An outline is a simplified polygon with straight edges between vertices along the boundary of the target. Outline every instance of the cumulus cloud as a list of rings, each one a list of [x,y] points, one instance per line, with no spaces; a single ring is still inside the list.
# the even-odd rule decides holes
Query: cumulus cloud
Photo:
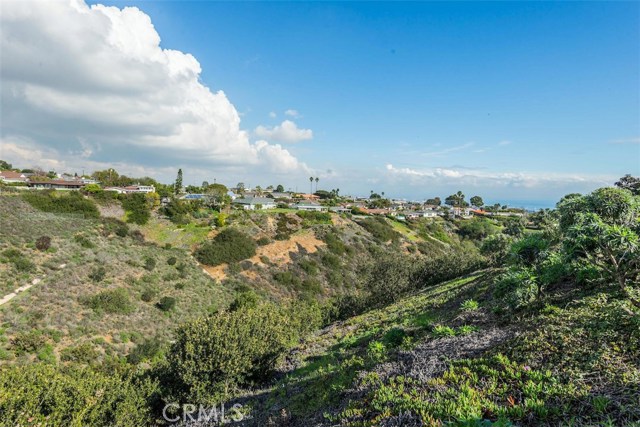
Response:
[[[298,128],[295,122],[289,120],[285,120],[279,125],[272,127],[258,126],[254,131],[257,136],[266,140],[290,143],[294,143],[314,138],[312,130]]]
[[[296,118],[297,118],[301,117],[298,111],[294,109],[287,109],[284,114],[291,117]]]
[[[199,62],[190,54],[160,47],[160,37],[147,14],[134,7],[117,8],[100,5],[89,6],[81,0],[46,2],[3,2],[0,20],[1,79],[0,100],[3,113],[1,135],[4,140],[10,139],[16,144],[28,140],[54,157],[64,160],[65,156],[98,162],[121,162],[140,165],[169,166],[177,163],[192,164],[198,167],[230,167],[271,170],[286,173],[306,171],[306,166],[280,145],[272,145],[263,141],[251,142],[247,131],[241,129],[240,116],[223,91],[212,91],[199,80],[201,69]],[[311,132],[294,126],[296,138],[310,139]],[[291,137],[291,127],[284,124],[278,133]]]

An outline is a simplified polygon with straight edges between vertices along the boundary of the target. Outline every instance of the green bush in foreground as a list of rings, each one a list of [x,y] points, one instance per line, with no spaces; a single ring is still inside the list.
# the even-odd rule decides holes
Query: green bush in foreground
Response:
[[[320,311],[314,306],[296,306],[284,308],[270,303],[263,303],[253,307],[239,307],[236,311],[221,312],[209,317],[201,318],[182,325],[176,334],[177,340],[168,355],[169,370],[176,383],[171,386],[177,394],[196,402],[219,402],[229,397],[237,386],[253,384],[264,380],[275,366],[276,362],[283,353],[297,343],[300,337],[315,329],[320,323]]]
[[[88,368],[68,367],[59,367],[43,364],[34,364],[22,366],[4,367],[0,370],[0,410],[2,425],[93,426],[132,426],[149,425],[151,421],[149,401],[155,390],[155,384],[145,380],[136,380],[131,374],[98,373]]]
[[[233,228],[227,228],[218,234],[214,239],[203,244],[195,253],[196,258],[203,264],[214,266],[224,263],[231,263],[241,261],[255,255],[256,251],[256,243],[247,235]]]

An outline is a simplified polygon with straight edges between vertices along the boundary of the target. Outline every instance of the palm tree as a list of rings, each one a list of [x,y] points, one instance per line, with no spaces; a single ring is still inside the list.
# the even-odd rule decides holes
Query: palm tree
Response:
[[[313,182],[314,178],[312,177],[309,178],[310,182],[310,194],[313,193],[313,188],[312,190]]]
[[[317,177],[315,178],[316,186],[316,193],[318,190],[318,186],[319,178]]]
[[[383,199],[385,195],[385,192],[383,191],[381,193]]]

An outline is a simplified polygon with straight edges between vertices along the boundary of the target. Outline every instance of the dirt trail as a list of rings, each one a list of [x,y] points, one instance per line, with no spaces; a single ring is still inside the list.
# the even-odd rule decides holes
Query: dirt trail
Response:
[[[0,306],[10,301],[21,293],[40,283],[43,280],[40,278],[34,278],[30,284],[24,285],[14,290],[13,292],[6,295],[0,299]],[[61,269],[66,267],[66,264],[63,264],[58,267]]]

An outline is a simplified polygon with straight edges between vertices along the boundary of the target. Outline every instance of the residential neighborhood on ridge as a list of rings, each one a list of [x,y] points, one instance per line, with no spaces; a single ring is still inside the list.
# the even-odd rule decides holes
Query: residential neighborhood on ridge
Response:
[[[12,169],[10,164],[2,161],[5,170],[0,170],[0,185],[23,190],[82,190],[90,193],[101,192],[110,192],[114,194],[125,194],[140,193],[157,195],[159,204],[167,205],[173,197],[186,201],[199,201],[227,209],[231,208],[252,211],[279,209],[289,209],[303,211],[346,213],[365,215],[391,216],[401,221],[442,216],[464,218],[470,218],[474,216],[523,216],[526,210],[498,204],[485,206],[481,197],[475,195],[467,203],[461,191],[446,198],[443,204],[439,196],[422,201],[410,201],[385,197],[384,191],[379,194],[371,190],[369,197],[340,195],[338,189],[327,191],[318,189],[319,178],[315,178],[315,192],[305,193],[286,191],[282,185],[250,188],[239,182],[235,187],[227,187],[218,183],[211,185],[207,182],[203,182],[202,186],[182,186],[182,169],[178,173],[179,177],[173,185],[163,185],[147,177],[138,180],[119,175],[114,169],[97,172],[91,175],[48,172],[32,169]],[[314,177],[310,177],[311,188],[313,192]]]

